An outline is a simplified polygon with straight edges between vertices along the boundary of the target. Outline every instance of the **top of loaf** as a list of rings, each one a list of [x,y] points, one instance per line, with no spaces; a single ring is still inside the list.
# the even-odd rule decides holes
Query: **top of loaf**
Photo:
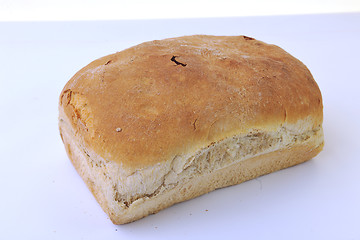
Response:
[[[194,35],[147,42],[95,60],[75,74],[65,86],[60,96],[60,108],[70,120],[72,128],[87,147],[105,159],[119,163],[125,168],[139,169],[172,159],[178,155],[189,154],[231,136],[246,133],[253,130],[271,131],[287,124],[296,124],[299,120],[311,119],[311,124],[306,126],[309,130],[322,124],[322,100],[320,90],[306,66],[280,48],[245,36],[220,36]]]

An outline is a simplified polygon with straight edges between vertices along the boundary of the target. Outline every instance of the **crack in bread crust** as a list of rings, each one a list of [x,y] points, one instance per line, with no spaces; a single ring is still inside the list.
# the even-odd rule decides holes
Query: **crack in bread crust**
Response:
[[[154,192],[127,197],[121,197],[115,186],[114,190],[117,197],[114,199],[120,203],[124,203],[127,208],[134,202],[144,198],[151,198],[164,191],[176,187],[179,183],[183,183],[189,180],[189,176],[196,177],[202,174],[210,174],[210,173],[237,163],[241,161],[287,147],[290,147],[298,142],[303,142],[321,133],[320,127],[299,135],[291,135],[292,138],[289,143],[281,144],[283,141],[283,136],[279,136],[271,139],[270,134],[261,132],[250,133],[245,136],[235,137],[221,141],[204,150],[200,151],[186,160],[183,168],[180,173],[175,173],[177,172],[174,168],[174,163],[179,156],[174,157],[171,164],[171,169],[164,175],[160,185]],[[230,144],[238,146],[233,149],[229,148],[229,142],[232,142]],[[273,148],[273,145],[280,145],[282,146]],[[176,179],[176,181],[169,180],[169,178]],[[230,159],[238,159],[237,161],[233,161]],[[247,141],[247,145],[243,143]]]
[[[316,140],[315,148],[320,146],[323,142],[323,134],[320,126],[312,130],[308,130],[302,133],[293,132],[290,127],[282,126],[278,131],[270,132],[265,132],[255,129],[246,134],[239,135],[213,143],[206,148],[200,150],[194,154],[182,156],[177,154],[171,161],[158,164],[126,174],[120,165],[102,158],[91,152],[82,144],[80,139],[72,142],[73,148],[77,148],[79,152],[83,155],[84,163],[89,174],[92,182],[96,182],[102,189],[106,189],[103,194],[106,199],[110,199],[118,204],[115,208],[120,207],[124,209],[130,208],[133,203],[152,198],[164,192],[171,190],[180,184],[184,184],[194,178],[214,172],[250,158],[283,149],[291,147],[299,143],[304,143]],[[77,139],[69,124],[66,124],[66,119],[60,121],[60,128],[73,135],[71,139]],[[138,189],[141,191],[133,191],[133,189]],[[124,175],[120,179],[118,175]],[[148,188],[151,183],[152,188]]]

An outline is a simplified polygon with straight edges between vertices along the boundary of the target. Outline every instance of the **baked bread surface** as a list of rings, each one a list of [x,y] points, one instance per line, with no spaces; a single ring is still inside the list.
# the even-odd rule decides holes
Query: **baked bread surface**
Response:
[[[106,212],[115,223],[123,223],[135,220],[175,203],[218,188],[238,183],[260,175],[305,161],[316,155],[323,146],[322,123],[322,99],[320,90],[306,66],[280,48],[245,36],[217,36],[195,35],[147,42],[94,61],[79,71],[65,86],[60,96],[60,129],[69,157]],[[288,163],[275,166],[276,160],[262,163],[270,164],[268,168],[241,179],[236,179],[236,172],[231,176],[233,180],[224,180],[224,184],[209,186],[204,190],[172,200],[167,204],[153,200],[153,207],[145,208],[146,204],[132,204],[148,201],[194,181],[195,188],[203,184],[197,180],[216,171],[222,171],[232,165],[241,166],[240,162],[268,154],[282,151],[291,155],[284,160],[278,155],[279,160]],[[218,155],[212,164],[206,156],[209,152]],[[253,146],[250,150],[244,150],[244,145]],[[209,162],[205,167],[202,161]]]

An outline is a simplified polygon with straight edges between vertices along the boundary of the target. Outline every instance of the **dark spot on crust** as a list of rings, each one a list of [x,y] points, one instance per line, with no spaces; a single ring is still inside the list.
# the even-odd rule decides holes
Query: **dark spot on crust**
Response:
[[[176,60],[175,58],[179,56],[174,56],[171,58],[171,62],[172,60],[175,64],[176,62],[176,65],[180,65],[184,67],[188,64],[184,63],[182,63]]]
[[[126,201],[124,201],[125,206],[128,208],[129,207],[131,203]]]
[[[63,136],[61,132],[60,131],[60,136],[62,140],[63,144],[64,143]]]
[[[69,89],[68,89],[64,91],[63,92],[60,99],[60,104],[63,104],[63,100],[64,96],[66,97],[67,103],[66,104],[68,105],[70,103],[72,91]],[[66,96],[65,95],[66,94]]]
[[[195,119],[194,123],[193,121],[194,132],[196,129],[196,123],[198,119]]]
[[[90,158],[90,154],[89,156],[88,152],[83,149],[83,151],[87,156],[88,157]]]
[[[242,37],[246,40],[256,40],[254,38],[246,36],[244,36]]]
[[[113,61],[111,60],[109,60],[104,64],[107,65]]]

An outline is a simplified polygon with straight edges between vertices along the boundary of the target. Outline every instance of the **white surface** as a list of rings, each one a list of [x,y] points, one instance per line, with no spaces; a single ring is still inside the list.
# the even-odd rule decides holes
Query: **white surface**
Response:
[[[359,148],[360,120],[360,77],[359,70],[360,14],[344,14],[340,15],[324,15],[280,17],[227,18],[223,19],[89,22],[43,23],[0,23],[0,127],[0,154],[1,158],[0,177],[0,239],[195,239],[360,239],[360,173]],[[136,222],[122,226],[114,226],[101,209],[72,166],[65,153],[57,128],[58,97],[62,88],[74,73],[94,59],[123,49],[147,40],[199,33],[223,35],[237,35],[244,34],[280,46],[303,61],[311,70],[321,89],[324,101],[324,128],[326,145],[322,153],[309,162],[235,186],[219,190],[190,201],[179,204]]]
[[[44,21],[103,20],[136,19],[153,19],[221,17],[256,16],[273,15],[306,14],[356,12],[360,12],[360,0],[354,0],[270,0],[178,0],[180,1],[161,0],[66,0],[56,1],[52,0],[0,0],[0,21]]]

